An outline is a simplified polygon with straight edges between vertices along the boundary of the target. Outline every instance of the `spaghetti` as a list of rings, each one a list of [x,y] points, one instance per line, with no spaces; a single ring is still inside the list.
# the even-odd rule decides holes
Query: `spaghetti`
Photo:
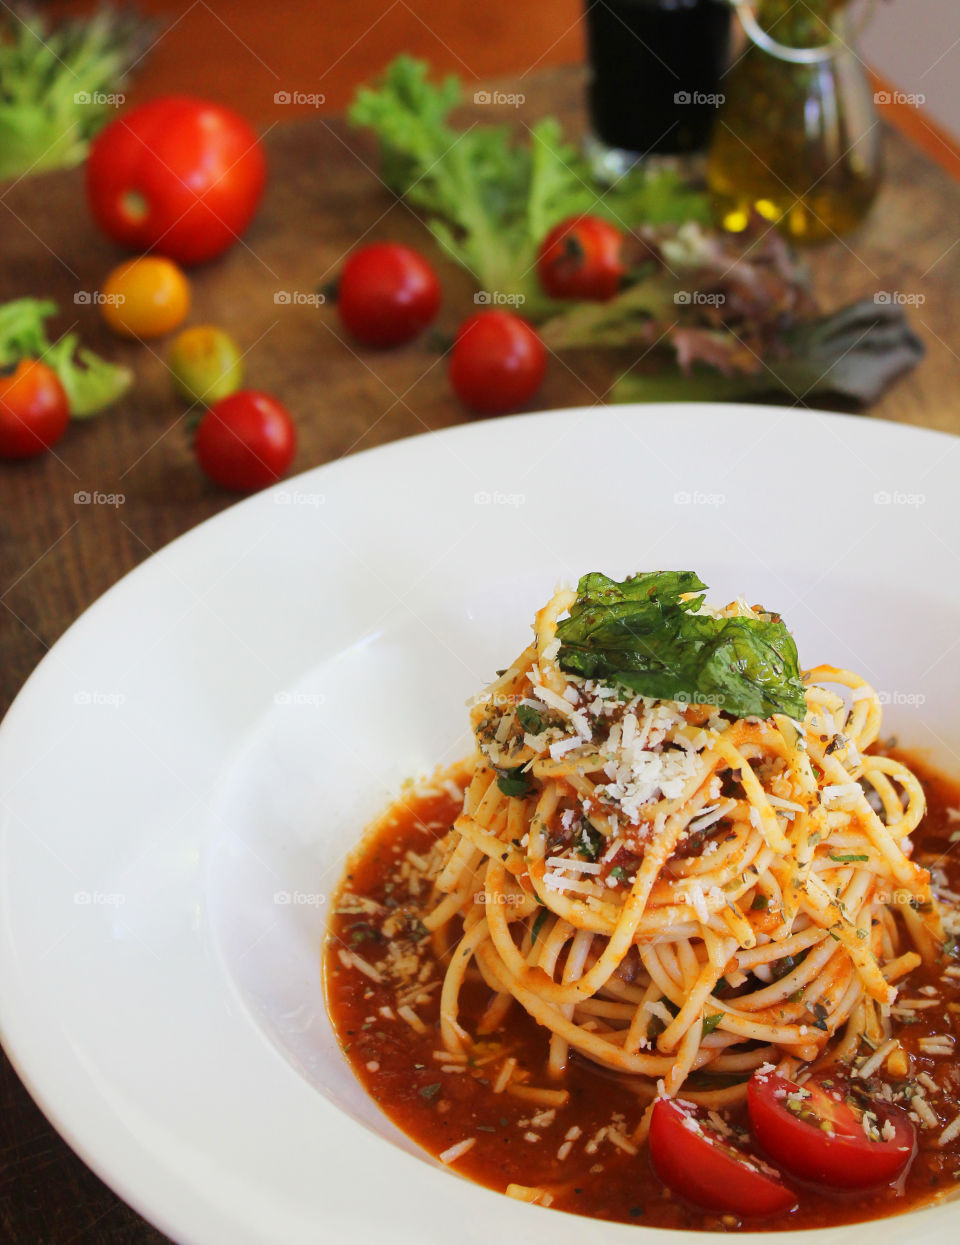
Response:
[[[477,751],[469,762],[462,811],[441,846],[432,879],[434,899],[422,918],[438,961],[447,963],[440,996],[440,1043],[451,1060],[462,1061],[518,1004],[549,1033],[547,1073],[559,1081],[573,1051],[608,1069],[627,1074],[642,1097],[678,1096],[711,1110],[742,1100],[751,1070],[773,1063],[788,1076],[812,1061],[850,1058],[862,1040],[879,1050],[889,1041],[899,979],[939,954],[944,935],[928,872],[911,861],[910,837],[924,814],[924,792],[911,771],[897,760],[868,751],[878,738],[882,715],[878,696],[862,678],[824,665],[803,675],[806,716],[738,717],[709,704],[652,698],[560,668],[558,623],[577,597],[564,588],[536,615],[534,643],[482,694],[470,710]],[[473,964],[490,990],[489,1004],[471,1033],[460,1021],[459,995]],[[710,616],[760,620],[768,615],[739,601]],[[698,1090],[688,1079],[702,1071],[731,1075],[732,1084]],[[647,1114],[631,1140],[643,1139]]]

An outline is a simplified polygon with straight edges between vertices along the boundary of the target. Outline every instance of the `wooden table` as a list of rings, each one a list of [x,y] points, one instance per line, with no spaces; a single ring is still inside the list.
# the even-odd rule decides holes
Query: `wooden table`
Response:
[[[94,291],[119,254],[95,232],[82,207],[81,174],[76,171],[23,181],[0,194],[0,301],[27,294],[52,296],[61,303],[63,330],[76,321],[86,340],[102,353],[129,362],[137,374],[136,389],[121,406],[87,425],[74,427],[53,455],[0,470],[0,713],[54,641],[97,596],[156,549],[233,501],[207,484],[192,462],[182,408],[171,395],[162,346],[121,346],[103,330],[95,307],[74,303],[76,291]],[[310,293],[335,273],[343,256],[359,239],[392,238],[424,246],[424,230],[403,205],[396,204],[374,177],[372,144],[332,117],[321,115],[271,128],[266,140],[273,175],[264,207],[242,246],[194,275],[194,323],[212,320],[232,331],[247,350],[249,383],[280,395],[295,414],[301,434],[296,471],[387,441],[462,421],[465,416],[448,392],[439,356],[425,343],[382,355],[360,349],[343,340],[331,309],[274,301],[278,292]],[[859,236],[812,254],[815,283],[827,308],[883,289],[924,297],[909,317],[929,348],[922,366],[888,393],[872,412],[875,416],[960,433],[960,343],[950,302],[960,283],[960,186],[892,130],[886,134],[887,182],[875,212]],[[103,1186],[48,1125],[5,1059],[0,1070],[0,1152],[6,1161],[0,1204],[0,1241],[24,1245],[65,1245],[69,1242],[136,1245],[165,1240]],[[552,111],[578,126],[582,86],[579,70],[554,70],[524,80],[524,118]],[[596,363],[572,371],[554,363],[537,405],[547,407],[597,401],[606,378]],[[470,287],[459,273],[441,264],[447,296],[442,325],[451,329],[472,304]],[[119,505],[78,503],[78,493],[123,494]]]

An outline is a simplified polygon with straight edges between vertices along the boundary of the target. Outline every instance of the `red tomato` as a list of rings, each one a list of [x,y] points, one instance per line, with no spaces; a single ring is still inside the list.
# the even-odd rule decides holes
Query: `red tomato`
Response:
[[[863,1128],[864,1109],[849,1100],[847,1083],[839,1076],[821,1075],[800,1087],[776,1073],[755,1073],[748,1086],[748,1108],[754,1136],[767,1154],[794,1176],[838,1188],[862,1188],[892,1182],[912,1160],[916,1147],[915,1129],[904,1112],[892,1105],[878,1100],[867,1108],[875,1114],[876,1133],[887,1132],[887,1139],[870,1140]]]
[[[198,426],[194,448],[199,465],[211,480],[222,487],[238,491],[253,491],[274,483],[283,477],[290,467],[296,449],[296,434],[293,422],[285,407],[267,394],[252,390],[243,390],[230,395],[215,403],[206,413]]]
[[[111,239],[136,251],[152,250],[187,265],[206,261],[228,249],[247,227],[259,203],[265,182],[265,160],[256,134],[243,118],[223,106],[187,97],[169,96],[152,100],[118,117],[95,138],[86,167],[87,196],[94,218]]]
[[[0,458],[19,459],[39,454],[54,445],[65,434],[69,421],[69,404],[66,392],[55,372],[41,361],[22,358],[10,375],[0,376]]]
[[[515,314],[498,310],[490,310],[476,314],[465,321],[457,333],[451,353],[448,373],[451,384],[458,398],[468,407],[482,414],[498,414],[517,408],[531,399],[540,387],[546,370],[547,356],[542,340],[527,322]]]
[[[623,258],[623,233],[610,223],[598,217],[585,215],[566,219],[554,227],[542,242],[538,255],[537,265],[540,282],[545,292],[552,297],[604,301],[613,297],[619,290],[626,270]]]
[[[398,244],[379,243],[362,247],[350,255],[344,266],[337,288],[337,305],[343,325],[362,343],[376,347],[395,346],[411,340],[433,321],[441,303],[441,288],[433,269],[425,259],[414,250]]]
[[[657,1176],[678,1195],[705,1209],[747,1217],[763,1217],[791,1211],[797,1204],[797,1197],[781,1180],[779,1173],[752,1155],[737,1148],[702,1120],[673,1101],[661,1098],[654,1105],[649,1138],[651,1164]]]

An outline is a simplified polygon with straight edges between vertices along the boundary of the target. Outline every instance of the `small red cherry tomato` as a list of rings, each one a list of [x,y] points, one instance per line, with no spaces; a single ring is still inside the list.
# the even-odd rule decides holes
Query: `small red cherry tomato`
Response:
[[[53,446],[65,434],[69,421],[69,404],[67,395],[56,373],[47,365],[37,360],[21,359],[12,373],[0,377],[0,459],[18,459],[38,455]]]
[[[916,1133],[907,1115],[895,1105],[878,1100],[859,1101],[849,1095],[849,1083],[839,1075],[821,1074],[799,1086],[774,1072],[755,1073],[748,1086],[748,1109],[753,1133],[767,1155],[793,1176],[837,1188],[863,1188],[888,1183],[898,1177],[911,1161],[916,1151]]]
[[[457,332],[450,358],[448,373],[454,392],[463,404],[480,414],[497,414],[516,409],[531,399],[540,387],[545,373],[547,360],[546,348],[536,331],[522,318],[510,312],[491,310],[476,314],[465,321]]]
[[[294,456],[296,445],[295,426],[286,408],[274,398],[260,391],[244,390],[230,395],[217,402],[206,412],[197,429],[194,450],[199,465],[214,483],[231,490],[249,492],[276,482],[286,474]]]
[[[441,288],[433,269],[423,257],[411,248],[399,244],[379,243],[360,248],[348,257],[339,280],[337,290],[337,306],[343,324],[351,334],[364,344],[381,348],[399,345],[413,339],[434,320],[441,302]]]
[[[797,1206],[797,1197],[783,1182],[778,1172],[750,1153],[740,1149],[706,1122],[676,1102],[661,1098],[655,1103],[649,1135],[650,1157],[654,1172],[674,1193],[704,1209],[746,1217],[763,1217],[789,1212]]]
[[[597,216],[583,215],[566,219],[555,226],[542,242],[538,255],[537,268],[541,286],[549,296],[560,299],[609,300],[619,291],[626,269],[623,257],[624,236],[615,226]]]

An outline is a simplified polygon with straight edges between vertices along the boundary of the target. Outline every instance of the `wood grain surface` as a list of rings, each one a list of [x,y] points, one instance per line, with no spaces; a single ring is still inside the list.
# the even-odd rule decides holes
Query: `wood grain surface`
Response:
[[[155,550],[235,500],[206,483],[190,459],[185,408],[173,398],[164,361],[165,344],[121,345],[104,330],[94,305],[75,302],[75,294],[94,291],[120,255],[94,231],[83,207],[79,171],[0,186],[0,301],[27,294],[58,299],[61,331],[76,324],[88,344],[136,369],[136,388],[118,408],[70,431],[53,456],[0,467],[0,712],[5,709],[38,661],[70,623],[111,584]],[[466,417],[447,391],[442,357],[425,342],[383,355],[357,348],[343,338],[331,308],[295,301],[334,276],[345,253],[362,239],[399,239],[424,247],[423,226],[377,182],[372,144],[332,116],[318,115],[305,121],[276,121],[266,136],[272,177],[264,206],[243,244],[194,275],[192,323],[219,322],[246,348],[249,384],[276,393],[290,406],[299,427],[297,471],[389,440],[460,422]],[[929,349],[922,366],[888,393],[872,412],[875,416],[960,433],[960,346],[952,304],[960,279],[960,186],[895,132],[886,133],[887,182],[870,221],[856,237],[824,247],[810,258],[825,309],[880,291],[912,297],[909,317]],[[164,1239],[116,1198],[57,1137],[4,1059],[0,1073],[0,1242],[16,1245],[147,1245]],[[560,69],[502,85],[527,95],[520,121],[552,111],[579,125],[582,79],[579,71]],[[613,376],[602,360],[553,361],[538,407],[600,401]],[[440,326],[450,330],[473,305],[471,288],[459,273],[440,262],[447,297]],[[78,501],[78,494],[123,496],[116,504]]]

